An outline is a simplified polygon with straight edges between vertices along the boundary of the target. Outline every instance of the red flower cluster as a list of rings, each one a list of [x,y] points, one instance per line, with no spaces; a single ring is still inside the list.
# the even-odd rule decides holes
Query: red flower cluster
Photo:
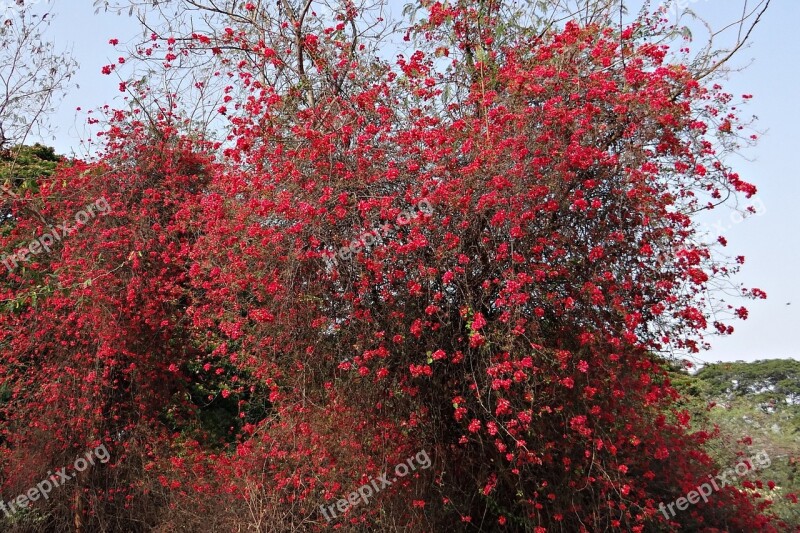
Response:
[[[115,213],[66,243],[59,253],[3,280],[2,298],[10,308],[0,321],[2,389],[13,400],[0,404],[3,488],[21,486],[71,448],[106,442],[116,462],[75,481],[83,495],[75,511],[88,521],[111,518],[151,524],[153,508],[163,509],[169,528],[200,514],[230,521],[283,517],[283,530],[326,526],[317,507],[424,448],[434,465],[396,483],[372,504],[350,508],[341,520],[364,527],[445,530],[460,523],[532,531],[652,531],[671,528],[656,506],[695,486],[715,468],[700,447],[711,435],[689,432],[658,352],[668,347],[698,351],[711,309],[748,317],[745,309],[717,308],[705,296],[710,285],[735,273],[695,239],[689,213],[726,188],[749,195],[755,190],[719,161],[704,131],[714,134],[714,116],[733,122],[724,92],[704,88],[685,65],[667,63],[665,49],[636,36],[642,32],[571,23],[547,36],[518,35],[513,43],[496,38],[499,13],[488,17],[472,3],[426,2],[421,49],[399,59],[397,69],[340,39],[356,9],[351,5],[328,30],[305,34],[298,19],[280,48],[236,28],[183,40],[153,38],[141,56],[164,49],[166,68],[177,58],[212,50],[230,99],[217,110],[231,133],[220,143],[186,132],[193,123],[174,108],[112,113],[100,162],[68,164],[24,201],[40,202],[43,216],[56,219],[103,195]],[[729,490],[675,518],[689,531],[776,530],[745,493]],[[361,249],[335,269],[325,269],[325,255],[425,198],[433,212],[389,227],[382,246]],[[27,215],[20,199],[6,244],[40,230],[41,218]],[[273,68],[301,76],[285,90],[267,82]],[[299,45],[303,70],[280,50]],[[31,449],[38,459],[18,460]]]

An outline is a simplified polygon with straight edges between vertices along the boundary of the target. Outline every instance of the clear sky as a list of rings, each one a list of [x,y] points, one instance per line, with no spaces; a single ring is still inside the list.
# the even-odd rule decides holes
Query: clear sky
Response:
[[[756,128],[764,133],[758,145],[743,154],[748,160],[732,160],[742,177],[758,186],[762,213],[737,223],[724,211],[713,214],[714,225],[721,223],[729,242],[728,251],[733,255],[744,255],[747,259],[738,279],[748,286],[761,288],[767,292],[768,300],[748,303],[749,319],[735,322],[736,331],[732,337],[714,339],[712,351],[700,355],[704,361],[790,357],[800,359],[795,327],[800,331],[800,294],[798,276],[800,261],[800,235],[797,231],[800,193],[800,173],[793,156],[800,155],[800,103],[797,84],[800,80],[797,70],[800,42],[797,32],[800,25],[800,3],[796,0],[773,0],[764,17],[752,34],[751,46],[741,52],[734,64],[748,67],[742,71],[733,73],[725,86],[733,94],[752,94],[754,98],[745,110],[759,119]],[[737,19],[744,3],[740,0],[695,0],[688,2],[691,8],[715,27],[721,27]]]
[[[800,102],[797,85],[800,81],[797,68],[800,51],[800,2],[796,0],[773,0],[770,8],[753,33],[751,47],[740,52],[736,64],[748,67],[732,75],[726,86],[733,94],[752,94],[754,98],[746,111],[760,118],[757,128],[765,132],[758,146],[744,153],[749,160],[737,160],[736,167],[744,178],[759,187],[761,214],[738,223],[722,210],[713,217],[712,225],[725,227],[731,255],[744,255],[748,258],[738,279],[747,285],[765,290],[770,297],[765,301],[745,302],[750,310],[749,320],[735,322],[736,332],[731,338],[714,338],[712,351],[701,354],[700,360],[711,361],[749,360],[784,357],[800,358],[794,328],[800,329],[800,295],[797,270],[800,265],[800,235],[797,231],[800,193],[797,164],[793,157],[800,155]],[[121,107],[118,79],[100,74],[100,69],[118,56],[107,40],[117,37],[123,43],[135,40],[140,30],[134,19],[109,13],[94,14],[91,0],[55,0],[53,11],[56,17],[51,27],[52,38],[60,48],[70,48],[81,66],[75,81],[81,88],[71,90],[52,120],[55,137],[43,140],[62,153],[81,153],[80,140],[86,135],[82,124],[86,117],[76,117],[75,108],[92,109],[107,103]],[[741,9],[743,0],[682,0],[717,28],[735,20]],[[393,0],[393,12],[403,1]]]

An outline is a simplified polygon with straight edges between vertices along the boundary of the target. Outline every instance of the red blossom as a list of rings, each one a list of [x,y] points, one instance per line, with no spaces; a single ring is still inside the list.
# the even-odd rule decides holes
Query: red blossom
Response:
[[[741,261],[721,266],[713,246],[700,244],[689,214],[727,195],[751,196],[756,189],[721,162],[714,123],[733,137],[740,125],[720,88],[706,86],[643,26],[609,27],[567,21],[544,32],[495,31],[503,16],[498,3],[427,2],[419,6],[417,49],[391,65],[374,48],[343,41],[361,15],[351,1],[329,19],[322,12],[271,19],[240,10],[227,29],[150,39],[151,61],[202,61],[212,81],[196,81],[200,93],[224,86],[206,106],[188,107],[175,94],[139,87],[132,110],[109,110],[97,162],[71,161],[27,191],[25,202],[8,201],[14,221],[0,237],[8,249],[45,229],[42,219],[63,220],[102,196],[112,209],[37,261],[6,275],[2,288],[9,311],[0,318],[3,383],[13,401],[0,403],[3,480],[6,487],[26,486],[44,466],[60,464],[64,452],[102,440],[115,448],[114,463],[75,481],[88,531],[112,522],[128,529],[151,523],[155,504],[173,524],[218,512],[242,520],[263,504],[270,517],[301,515],[311,529],[324,525],[318,507],[426,449],[433,461],[380,494],[384,506],[352,506],[343,520],[364,529],[446,530],[459,521],[529,531],[670,530],[655,503],[704,482],[716,471],[703,447],[712,433],[692,432],[658,352],[701,350],[709,318],[718,333],[730,334],[732,318],[747,319],[747,310],[704,299],[715,286],[734,275]],[[776,531],[745,492],[719,491],[714,501],[674,518],[688,530]],[[195,112],[217,110],[221,134],[196,132]],[[67,490],[48,510],[69,524],[77,505]],[[244,11],[266,10],[269,5],[247,2]],[[753,288],[742,296],[764,299],[765,292]],[[23,449],[37,452],[13,467]]]

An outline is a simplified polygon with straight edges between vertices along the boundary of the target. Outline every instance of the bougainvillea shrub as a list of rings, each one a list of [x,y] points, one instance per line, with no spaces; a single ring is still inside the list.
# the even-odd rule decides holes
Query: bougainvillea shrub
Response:
[[[770,490],[753,480],[749,492],[729,487],[668,520],[659,510],[719,472],[702,448],[715,431],[692,432],[666,372],[664,353],[702,350],[707,329],[732,333],[731,319],[747,310],[713,300],[713,289],[728,285],[742,258],[729,263],[698,235],[691,214],[731,196],[746,202],[756,191],[720,158],[739,137],[732,97],[671,56],[642,21],[625,28],[570,22],[546,32],[501,32],[503,12],[486,3],[423,3],[424,18],[405,35],[415,48],[391,64],[340,35],[362,15],[353,5],[330,23],[312,11],[314,32],[295,19],[285,49],[276,49],[236,24],[213,36],[193,32],[187,39],[154,35],[141,55],[164,54],[166,63],[203,54],[216,58],[225,87],[218,111],[224,138],[198,134],[181,106],[160,105],[144,82],[132,84],[132,111],[108,111],[103,152],[96,162],[72,161],[11,206],[15,221],[1,240],[9,249],[103,196],[111,210],[52,251],[4,277],[1,331],[2,494],[17,494],[82,450],[106,443],[112,457],[15,519],[19,531],[64,527],[85,531],[309,530],[500,531],[780,531],[769,515]],[[328,523],[321,510],[424,449],[433,462]],[[299,77],[291,87],[269,84],[269,72],[285,68]],[[328,261],[343,247],[351,248],[346,261]],[[743,297],[764,297],[763,291],[736,288]],[[381,240],[362,237],[381,226]]]

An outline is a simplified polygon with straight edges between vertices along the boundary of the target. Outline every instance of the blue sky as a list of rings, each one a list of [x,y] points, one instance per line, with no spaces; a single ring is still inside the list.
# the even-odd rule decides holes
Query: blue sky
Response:
[[[797,280],[800,263],[800,236],[797,232],[800,190],[795,156],[800,155],[800,109],[796,84],[800,79],[796,68],[800,42],[796,33],[800,22],[800,3],[796,0],[773,0],[765,17],[753,33],[751,47],[740,52],[735,64],[748,67],[740,72],[734,72],[725,86],[734,94],[751,94],[755,97],[744,111],[759,118],[757,128],[765,133],[756,147],[745,152],[745,159],[732,160],[742,177],[758,186],[762,213],[738,224],[723,210],[712,217],[711,225],[722,225],[729,242],[728,251],[733,255],[744,255],[748,258],[738,279],[746,285],[763,289],[770,295],[766,301],[746,302],[750,311],[749,320],[735,322],[736,332],[731,338],[713,340],[714,348],[698,357],[700,361],[727,361],[800,356],[793,330],[800,329],[800,293]],[[53,12],[57,15],[51,26],[51,36],[58,47],[70,49],[81,67],[74,81],[81,87],[72,89],[52,118],[54,137],[42,140],[62,153],[81,153],[80,142],[84,134],[85,116],[76,116],[75,108],[87,110],[107,103],[122,107],[117,78],[102,75],[99,69],[119,56],[108,43],[109,38],[118,38],[123,43],[133,41],[140,32],[135,19],[108,13],[94,14],[91,0],[56,0]],[[742,0],[683,0],[696,12],[717,27],[735,20],[741,9]],[[395,0],[392,7],[398,12],[399,1]]]
[[[794,330],[800,327],[800,295],[798,277],[800,262],[800,236],[797,232],[800,210],[796,203],[800,195],[797,166],[793,156],[800,154],[800,105],[798,101],[796,59],[800,54],[800,42],[797,38],[797,28],[800,21],[800,3],[795,0],[773,0],[766,14],[752,34],[752,44],[737,57],[735,64],[748,67],[742,71],[732,73],[725,86],[733,94],[752,94],[754,98],[744,111],[759,118],[756,128],[764,133],[756,147],[745,151],[744,158],[730,160],[742,177],[758,185],[763,214],[735,224],[727,212],[720,211],[711,218],[718,219],[727,230],[724,234],[729,242],[728,249],[732,255],[744,255],[747,259],[739,278],[745,285],[762,288],[769,296],[766,301],[748,302],[750,315],[747,321],[737,321],[734,336],[713,340],[714,348],[700,357],[705,361],[791,357],[797,359],[800,355]],[[742,2],[738,0],[702,0],[690,2],[690,7],[716,27],[732,22],[741,11]]]

